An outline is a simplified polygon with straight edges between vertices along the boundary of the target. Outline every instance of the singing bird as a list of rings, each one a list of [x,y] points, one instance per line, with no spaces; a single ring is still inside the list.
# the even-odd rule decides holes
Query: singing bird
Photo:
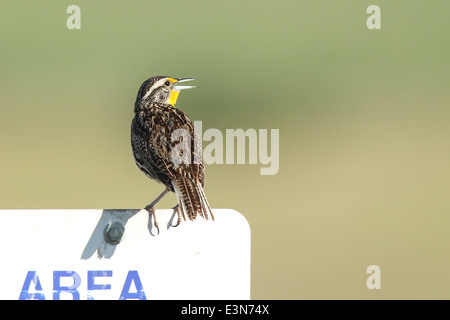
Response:
[[[131,127],[131,139],[132,149],[135,161],[140,170],[148,177],[164,185],[165,189],[154,201],[144,208],[153,215],[156,228],[159,230],[155,215],[155,206],[169,191],[176,194],[178,204],[174,208],[178,216],[178,221],[176,226],[181,222],[181,218],[193,220],[199,215],[206,219],[214,220],[213,214],[204,192],[205,170],[202,158],[202,144],[196,132],[192,121],[185,112],[175,107],[180,91],[197,87],[194,86],[179,85],[195,79],[189,78],[177,78],[165,76],[155,76],[144,81],[138,92],[134,108],[135,115]]]

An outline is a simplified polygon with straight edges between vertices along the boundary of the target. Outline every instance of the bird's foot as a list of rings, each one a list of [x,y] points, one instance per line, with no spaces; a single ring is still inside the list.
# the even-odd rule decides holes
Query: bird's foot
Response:
[[[173,213],[172,217],[169,223],[171,227],[177,227],[181,222],[181,211],[179,205],[177,205],[171,209],[175,210],[173,212]],[[177,215],[177,222],[174,226],[172,223],[173,219],[175,215],[176,213]]]
[[[151,205],[146,206],[145,209],[148,213],[152,215],[153,219],[153,223],[157,231],[157,234],[155,235],[159,235],[160,232],[158,224],[155,213],[155,206],[150,204]]]

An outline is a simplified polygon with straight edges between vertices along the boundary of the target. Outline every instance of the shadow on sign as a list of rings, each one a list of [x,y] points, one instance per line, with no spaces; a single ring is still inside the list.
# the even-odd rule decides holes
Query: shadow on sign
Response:
[[[116,249],[116,245],[110,244],[106,242],[105,238],[104,233],[107,226],[115,222],[119,223],[124,227],[130,218],[140,211],[140,209],[126,209],[122,210],[114,209],[104,209],[100,218],[81,256],[81,259],[87,259],[91,258],[94,253],[97,252],[99,258],[106,258],[108,259],[112,257]]]

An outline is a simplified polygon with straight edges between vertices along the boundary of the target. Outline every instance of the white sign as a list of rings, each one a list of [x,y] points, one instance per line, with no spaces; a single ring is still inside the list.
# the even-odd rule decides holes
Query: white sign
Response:
[[[144,210],[93,210],[0,210],[0,219],[2,226],[0,233],[0,299],[168,299],[250,299],[250,228],[245,218],[238,212],[228,209],[213,209],[215,221],[206,221],[200,217],[194,221],[182,221],[178,227],[171,227],[178,220],[171,209],[157,210],[156,215],[160,231],[158,235],[151,216]]]

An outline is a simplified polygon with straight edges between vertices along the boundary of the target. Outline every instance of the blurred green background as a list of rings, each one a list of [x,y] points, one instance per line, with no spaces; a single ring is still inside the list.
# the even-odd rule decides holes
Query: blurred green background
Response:
[[[324,1],[104,1],[1,1],[0,13],[0,179],[0,208],[141,208],[162,191],[162,187],[144,176],[134,164],[130,144],[130,125],[137,91],[144,80],[155,74],[197,78],[200,89],[183,93],[178,103],[194,120],[203,120],[203,131],[209,128],[280,129],[280,169],[276,176],[260,176],[260,165],[207,165],[206,193],[212,207],[237,209],[248,219],[252,232],[252,299],[385,299],[450,299],[450,196],[450,41],[449,1],[366,1],[362,0]],[[72,3],[81,7],[81,30],[66,29],[67,8]],[[367,7],[373,3],[381,7],[381,30],[367,30]],[[373,263],[381,267],[381,290],[368,290],[366,268]],[[176,196],[170,195],[162,201],[160,208],[174,206]]]

